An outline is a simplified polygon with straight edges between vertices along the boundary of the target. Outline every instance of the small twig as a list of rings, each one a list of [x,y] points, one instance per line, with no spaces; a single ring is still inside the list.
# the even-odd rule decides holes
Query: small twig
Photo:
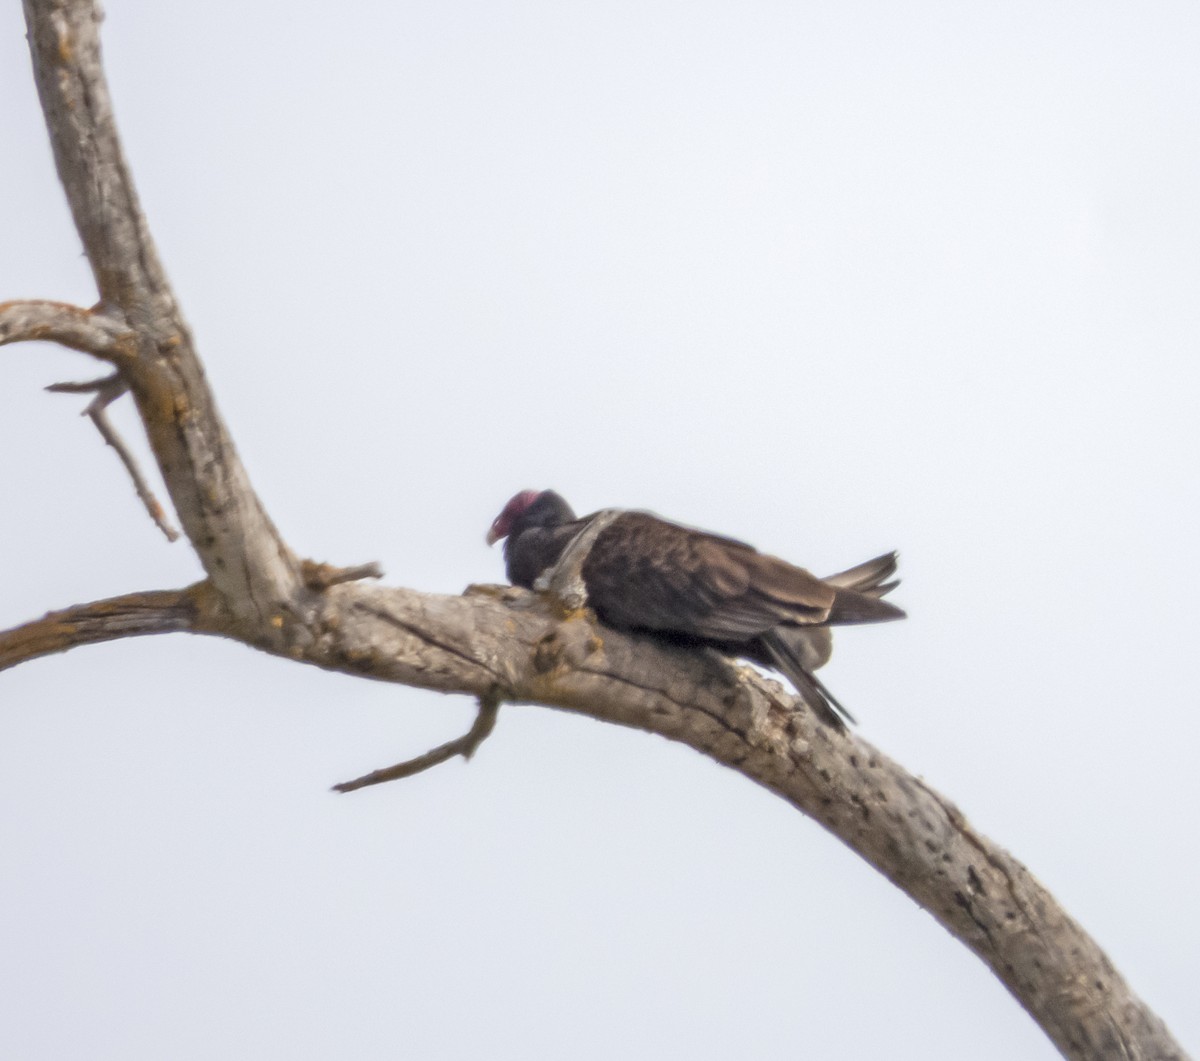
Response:
[[[320,592],[339,584],[367,579],[381,579],[384,574],[382,567],[377,561],[349,567],[339,567],[325,563],[321,563],[305,559],[301,563],[301,573],[305,584],[309,589]]]
[[[499,696],[492,694],[480,698],[478,715],[470,730],[463,736],[440,746],[416,758],[372,772],[350,781],[332,786],[334,791],[345,793],[366,787],[412,776],[459,755],[469,760],[480,745],[492,732],[497,718],[500,701]]]
[[[120,386],[120,373],[114,373],[91,381],[71,382],[63,382],[49,385],[44,388],[47,392],[56,393],[96,393],[114,386]]]
[[[91,381],[59,383],[48,386],[46,390],[55,393],[95,393],[95,396],[82,413],[91,418],[106,443],[116,451],[132,480],[137,494],[152,519],[170,542],[176,541],[180,535],[167,518],[164,511],[142,474],[132,454],[127,448],[108,418],[106,410],[109,405],[126,392],[127,387],[118,373]]]

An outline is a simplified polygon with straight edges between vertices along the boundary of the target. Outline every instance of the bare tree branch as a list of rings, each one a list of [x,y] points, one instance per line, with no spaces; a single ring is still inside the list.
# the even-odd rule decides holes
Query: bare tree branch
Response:
[[[170,317],[177,313],[132,182],[116,130],[108,88],[102,72],[98,34],[101,13],[93,3],[70,0],[24,0],[35,77],[58,170],[105,308],[139,314],[138,327],[157,322],[141,316]],[[173,304],[152,306],[157,299]]]
[[[26,341],[53,341],[67,347],[105,360],[116,361],[133,354],[132,334],[117,321],[102,313],[88,310],[65,303],[43,300],[19,300],[0,303],[0,345]]]
[[[321,592],[337,584],[366,579],[382,579],[383,569],[377,561],[349,567],[339,567],[325,563],[319,563],[305,559],[301,564],[301,572],[305,585],[310,589]]]
[[[142,473],[134,457],[107,416],[107,406],[128,391],[119,373],[96,380],[78,383],[61,383],[48,386],[45,390],[56,393],[95,393],[95,397],[83,411],[92,420],[106,443],[116,451],[132,480],[137,494],[153,521],[171,543],[179,538],[179,532],[173,527]]]
[[[130,637],[193,630],[198,611],[197,603],[201,593],[199,586],[186,589],[134,593],[49,613],[42,618],[5,631],[0,631],[0,672],[21,663],[81,646]]]
[[[438,596],[327,578],[311,584],[254,493],[208,388],[190,335],[155,253],[119,143],[100,61],[97,11],[91,0],[25,0],[34,71],[61,179],[103,301],[105,319],[131,338],[120,363],[183,527],[210,577],[187,590],[132,595],[72,608],[0,635],[0,668],[81,644],[176,629],[228,636],[269,652],[344,673],[480,698],[484,705],[510,700],[559,707],[682,742],[763,785],[821,823],[928,911],[983,959],[1068,1058],[1183,1059],[1183,1053],[1154,1013],[1135,996],[1098,946],[1018,861],[974,831],[954,805],[861,739],[821,724],[777,685],[712,653],[700,654],[605,629],[583,610],[563,615],[561,606],[524,590],[478,587],[463,597]],[[8,325],[13,338],[71,338],[94,354],[95,336],[59,313],[56,334],[32,335],[36,325],[19,324],[27,310],[12,311]],[[413,762],[431,764],[472,747],[470,734]],[[490,725],[482,709],[474,743]]]
[[[305,649],[279,652],[328,669],[423,688],[553,706],[680,741],[763,785],[818,821],[909,895],[984,960],[1070,1059],[1121,1057],[1158,1061],[1186,1058],[1161,1021],[1135,996],[1100,948],[1020,863],[975,830],[952,803],[856,735],[843,735],[820,723],[778,685],[713,653],[701,654],[598,627],[586,612],[562,619],[558,603],[512,587],[476,587],[469,596],[443,596],[355,583],[332,587],[324,596]],[[241,637],[241,626],[228,615],[208,583],[162,595],[134,595],[67,610],[0,636],[0,667],[97,640],[177,629]],[[134,608],[129,627],[102,622],[111,610],[122,616]],[[455,753],[438,749],[419,760],[429,766]],[[83,626],[75,616],[99,616],[99,627]],[[152,598],[150,608],[138,609],[142,597]]]
[[[120,390],[122,383],[119,373],[114,373],[93,380],[70,382],[60,382],[46,386],[45,390],[50,393],[79,394],[95,394],[114,386]]]
[[[387,768],[377,770],[350,781],[331,786],[334,792],[346,793],[367,787],[413,776],[458,756],[469,760],[481,744],[492,732],[497,718],[500,702],[498,695],[493,695],[480,698],[477,717],[469,731],[461,737],[439,746],[423,755]]]

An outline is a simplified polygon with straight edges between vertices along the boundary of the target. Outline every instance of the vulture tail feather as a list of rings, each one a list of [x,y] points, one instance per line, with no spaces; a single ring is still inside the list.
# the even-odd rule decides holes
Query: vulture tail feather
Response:
[[[849,589],[876,597],[884,596],[899,584],[899,580],[884,581],[895,573],[898,561],[898,554],[894,551],[865,562],[845,571],[826,577],[822,580],[839,588]]]
[[[828,616],[827,622],[832,625],[877,622],[905,618],[906,614],[902,609],[884,600],[870,592],[860,592],[852,589],[838,588]]]

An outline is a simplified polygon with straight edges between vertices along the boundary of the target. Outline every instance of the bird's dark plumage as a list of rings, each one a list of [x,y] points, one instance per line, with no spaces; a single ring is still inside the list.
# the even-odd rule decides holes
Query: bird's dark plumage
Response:
[[[741,542],[670,523],[646,512],[626,511],[599,532],[581,568],[589,604],[605,624],[621,630],[649,632],[677,643],[705,645],[775,668],[787,676],[810,707],[838,728],[848,714],[812,673],[830,658],[832,625],[874,622],[903,618],[905,612],[881,598],[895,587],[896,553],[889,553],[824,579]],[[594,517],[577,518],[567,502],[554,491],[523,491],[509,501],[488,532],[489,544],[505,538],[506,571],[511,582],[529,589]]]

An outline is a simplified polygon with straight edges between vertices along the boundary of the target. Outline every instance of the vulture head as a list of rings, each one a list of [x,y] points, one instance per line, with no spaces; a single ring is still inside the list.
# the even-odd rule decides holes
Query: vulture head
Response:
[[[515,537],[525,530],[536,527],[549,528],[574,521],[576,517],[569,504],[553,490],[536,491],[524,490],[512,497],[491,525],[486,537],[488,546],[511,536]]]

